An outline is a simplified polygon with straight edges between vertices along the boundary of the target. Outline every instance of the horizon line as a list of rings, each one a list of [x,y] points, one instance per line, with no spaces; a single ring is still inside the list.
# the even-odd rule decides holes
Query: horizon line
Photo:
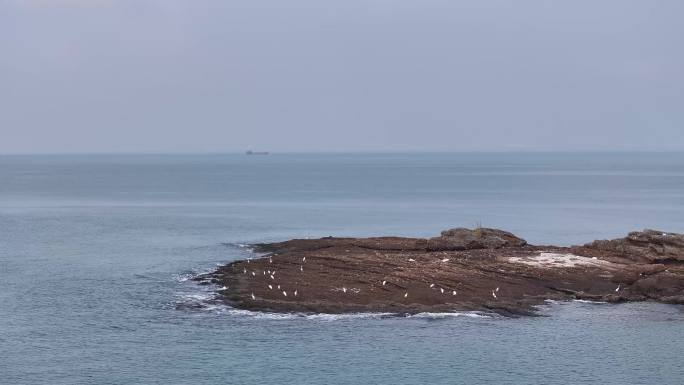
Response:
[[[260,150],[251,150],[257,152],[267,152],[267,155],[309,154],[313,155],[358,154],[498,154],[502,153],[515,154],[517,153],[522,154],[528,153],[549,154],[553,153],[564,154],[579,154],[584,153],[588,154],[609,153],[684,153],[684,149],[659,150],[651,149],[578,149],[576,150],[343,150],[321,151],[282,151]],[[12,152],[6,153],[0,152],[0,156],[93,156],[130,155],[245,155],[248,150],[242,151],[235,151],[229,150],[227,151],[101,151],[90,152],[86,151],[64,152]]]

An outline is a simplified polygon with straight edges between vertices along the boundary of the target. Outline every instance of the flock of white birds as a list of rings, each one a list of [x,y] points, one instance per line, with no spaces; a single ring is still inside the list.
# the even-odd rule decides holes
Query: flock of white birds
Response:
[[[264,270],[262,275],[268,275],[272,280],[276,280],[275,279],[276,270]],[[496,293],[499,292],[500,287],[496,287],[492,292],[492,296],[496,299],[498,299]],[[306,261],[306,257],[302,257],[302,265],[300,265],[300,271],[303,272],[303,265]],[[342,287],[341,290],[343,293],[347,293],[348,289],[346,287]],[[442,295],[445,293],[445,289],[441,286],[439,289]],[[287,290],[282,290],[283,297],[287,297]],[[293,294],[296,298],[298,295],[298,289],[295,289]],[[431,289],[435,288],[436,284],[432,283],[428,286]],[[255,295],[252,291],[251,296],[252,300],[257,300]],[[457,291],[452,289],[452,296],[457,296]],[[273,286],[269,283],[267,286],[269,290],[273,290]],[[382,286],[386,286],[387,280],[382,280]],[[448,258],[444,258],[441,262],[447,262],[450,260]],[[246,268],[243,268],[243,274],[247,274],[248,272]],[[408,298],[408,292],[404,292],[404,298]],[[251,271],[252,276],[256,276],[256,271]],[[273,263],[272,257],[269,257],[269,263]],[[281,286],[277,284],[277,289],[281,291]],[[247,263],[251,263],[251,259],[247,259]],[[414,262],[416,260],[409,259],[410,262]],[[620,287],[619,286],[615,291],[618,291]]]

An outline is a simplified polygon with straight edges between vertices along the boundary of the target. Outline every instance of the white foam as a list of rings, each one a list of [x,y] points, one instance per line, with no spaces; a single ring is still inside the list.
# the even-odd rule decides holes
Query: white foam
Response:
[[[584,303],[589,304],[607,304],[607,302],[601,301],[593,301],[589,300],[575,299],[576,300],[572,300],[572,302]]]
[[[339,314],[319,313],[316,314],[312,314],[304,315],[305,319],[312,320],[333,321],[351,319],[377,319],[391,317],[397,315],[393,313],[349,313]]]
[[[324,321],[329,322],[346,320],[365,319],[405,318],[428,319],[440,319],[464,317],[473,318],[489,318],[494,315],[477,312],[425,312],[414,314],[407,314],[383,312],[367,312],[332,314],[333,313],[317,313],[313,314],[305,313],[283,313],[254,311],[234,308],[228,305],[216,301],[216,295],[209,293],[180,294],[181,299],[180,304],[191,305],[187,307],[200,311],[230,316],[263,320],[295,320]]]
[[[480,318],[490,318],[494,316],[490,314],[486,314],[479,312],[425,312],[405,316],[408,318],[421,318],[434,319],[455,318],[459,317]]]
[[[199,302],[203,301],[207,301],[215,298],[215,294],[213,293],[195,293],[191,294],[184,294],[180,295],[180,299],[187,301],[197,301]]]
[[[477,312],[442,312],[438,313],[426,312],[414,314],[382,313],[344,313],[340,314],[322,313],[311,314],[299,313],[280,313],[260,312],[230,308],[225,312],[230,315],[243,316],[258,319],[281,320],[287,320],[302,319],[314,321],[335,321],[359,319],[375,319],[398,318],[435,319],[455,318],[459,317],[478,318],[489,318],[493,316]]]
[[[198,274],[187,273],[183,273],[185,274],[176,274],[174,275],[174,279],[178,282],[185,282],[196,276]]]
[[[223,304],[210,304],[200,310],[223,314],[231,316],[263,320],[294,320],[299,319],[317,321],[335,321],[353,319],[376,319],[397,316],[393,313],[352,313],[340,314],[318,313],[314,314],[300,313],[281,313],[269,312],[253,311],[241,309],[237,309]]]
[[[191,280],[191,279],[196,277],[214,272],[216,270],[213,268],[206,268],[200,271],[195,271],[187,272],[183,273],[173,274],[173,279],[181,283]],[[224,264],[218,263],[215,265],[220,266]]]

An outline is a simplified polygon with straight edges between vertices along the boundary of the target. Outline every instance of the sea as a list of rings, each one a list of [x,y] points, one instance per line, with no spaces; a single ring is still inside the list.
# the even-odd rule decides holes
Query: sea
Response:
[[[273,314],[235,310],[215,300],[214,287],[197,285],[191,278],[228,262],[254,256],[248,244],[311,237],[392,235],[430,237],[447,228],[483,226],[506,229],[536,244],[570,245],[624,236],[630,231],[648,228],[684,233],[684,153],[367,153],[246,155],[234,154],[0,155],[0,384],[549,384],[684,384],[684,307],[652,303],[609,304],[585,302],[547,302],[536,317],[508,318],[480,313],[427,313],[409,316],[385,314]]]

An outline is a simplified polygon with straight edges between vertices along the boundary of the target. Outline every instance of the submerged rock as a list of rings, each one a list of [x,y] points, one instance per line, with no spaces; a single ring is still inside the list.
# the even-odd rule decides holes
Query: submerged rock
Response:
[[[534,314],[535,307],[547,299],[565,300],[574,299],[614,302],[651,300],[672,303],[684,303],[684,235],[651,230],[631,233],[625,238],[595,242],[573,247],[535,246],[506,231],[485,228],[471,229],[456,228],[442,232],[440,236],[428,239],[395,237],[296,239],[284,242],[255,245],[255,251],[270,253],[261,258],[230,263],[198,279],[228,287],[219,292],[220,298],[234,307],[263,311],[340,313],[347,312],[385,312],[402,313],[468,311],[494,312],[508,316]]]

